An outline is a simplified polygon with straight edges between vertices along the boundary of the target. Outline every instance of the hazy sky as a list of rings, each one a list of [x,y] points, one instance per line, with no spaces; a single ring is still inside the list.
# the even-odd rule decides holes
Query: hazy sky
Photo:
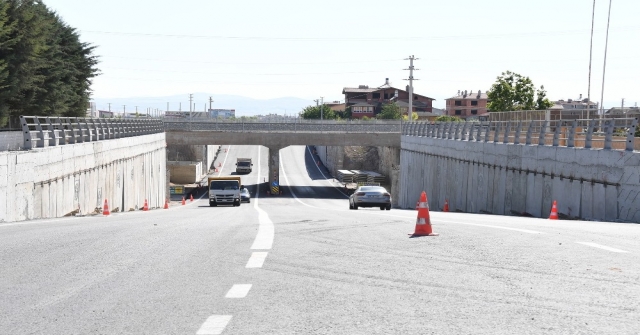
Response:
[[[414,92],[437,99],[433,106],[444,107],[444,100],[460,90],[487,90],[502,71],[511,70],[530,77],[536,86],[544,85],[551,100],[587,96],[592,0],[396,1],[362,1],[340,0],[307,1],[127,0],[43,0],[47,5],[81,33],[81,40],[96,45],[102,74],[93,82],[94,97],[115,98],[186,94],[196,92],[240,95],[255,98],[299,97],[311,100],[324,96],[324,101],[343,100],[342,89],[359,85],[380,86],[388,76],[393,86],[405,88],[409,55],[417,56]],[[609,37],[604,97],[605,107],[619,106],[623,97],[627,106],[640,102],[640,0],[613,0]],[[600,101],[608,1],[596,0],[591,93],[592,101]]]

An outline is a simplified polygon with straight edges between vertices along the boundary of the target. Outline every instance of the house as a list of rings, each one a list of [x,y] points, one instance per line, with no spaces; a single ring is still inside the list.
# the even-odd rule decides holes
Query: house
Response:
[[[342,101],[334,101],[332,102],[324,103],[324,105],[328,106],[332,111],[337,112],[341,112],[345,110],[346,108],[346,104],[341,102]]]
[[[462,118],[475,117],[488,113],[487,107],[488,101],[488,95],[480,90],[475,93],[468,91],[463,91],[459,90],[456,96],[446,99],[446,115],[455,116]]]
[[[555,109],[570,110],[586,110],[587,108],[591,110],[598,110],[598,103],[590,101],[582,98],[582,94],[581,93],[578,100],[568,99],[566,101],[562,99],[553,102]]]
[[[394,102],[400,107],[404,114],[408,114],[409,100],[409,89],[408,85],[405,90],[393,87],[390,83],[387,77],[384,85],[377,87],[370,87],[366,85],[360,85],[356,88],[345,87],[342,92],[345,97],[345,106],[351,108],[351,112],[352,118],[362,118],[366,116],[372,118],[381,112],[383,106]],[[435,99],[422,95],[413,93],[412,108],[414,112],[432,112],[432,103]]]

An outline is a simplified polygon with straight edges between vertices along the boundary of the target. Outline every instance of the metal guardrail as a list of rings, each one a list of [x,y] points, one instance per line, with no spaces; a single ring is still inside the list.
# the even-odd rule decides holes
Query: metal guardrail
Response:
[[[541,120],[517,121],[455,122],[411,122],[403,124],[402,135],[427,137],[454,140],[464,140],[468,141],[536,145],[543,145],[592,148],[596,147],[606,149],[633,151],[635,142],[634,134],[638,125],[638,117],[634,118],[556,120],[548,121]]]
[[[183,118],[170,118],[164,117],[164,129],[167,131],[210,131],[233,132],[306,132],[335,133],[401,133],[403,122],[398,120],[380,121],[382,120],[360,121],[310,120],[298,119],[269,121],[200,119],[186,120]]]
[[[162,120],[156,119],[134,119],[100,118],[56,117],[20,116],[21,123],[24,141],[23,148],[27,150],[41,147],[80,143],[137,136],[164,132]]]

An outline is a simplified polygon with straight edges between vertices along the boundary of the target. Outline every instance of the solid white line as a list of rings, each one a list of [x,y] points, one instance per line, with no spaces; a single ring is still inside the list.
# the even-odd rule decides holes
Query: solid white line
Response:
[[[253,250],[268,250],[272,248],[274,237],[274,226],[272,222],[265,211],[257,207],[259,214],[259,223],[258,232],[251,248]]]
[[[220,177],[221,174],[224,167],[226,163],[226,161],[228,157],[229,152],[231,148],[231,146],[230,145],[227,149],[226,154],[218,173],[218,177]]]
[[[327,176],[325,175],[324,174],[317,164],[316,163],[316,167],[318,171],[322,174],[326,181],[327,180],[328,180]],[[331,186],[332,186],[337,189],[337,190],[348,198],[350,197],[339,188],[332,184]],[[313,158],[313,154],[310,149],[309,146],[306,146],[307,149]]]
[[[232,287],[227,293],[225,297],[226,298],[245,298],[247,295],[252,286],[252,284],[236,284],[232,286]]]
[[[227,325],[230,321],[233,315],[213,315],[209,317],[202,325],[196,334],[199,335],[214,335],[221,334],[224,330]]]
[[[629,251],[626,251],[619,249],[614,248],[598,244],[589,242],[575,242],[579,244],[580,244],[597,248],[613,252],[620,253],[626,253]]]
[[[266,258],[268,254],[268,252],[253,252],[251,256],[246,265],[246,268],[261,268],[263,265]]]
[[[281,153],[279,153],[279,156],[280,166],[282,173],[283,178],[284,176],[285,181],[288,186],[291,186],[291,185],[285,172],[284,167],[282,161]],[[289,190],[296,201],[303,205],[308,207],[322,209],[322,208],[314,206],[307,204],[299,199],[296,195],[292,188],[290,187]]]

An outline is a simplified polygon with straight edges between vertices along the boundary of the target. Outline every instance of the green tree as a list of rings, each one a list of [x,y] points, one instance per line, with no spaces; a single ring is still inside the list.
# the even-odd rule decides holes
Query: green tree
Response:
[[[337,115],[329,106],[325,105],[319,106],[309,106],[303,109],[301,116],[305,119],[321,119],[321,110],[322,112],[322,118],[326,120],[333,120],[338,119]]]
[[[441,115],[437,117],[436,117],[435,121],[442,122],[460,122],[464,121],[459,117],[455,116],[444,115]]]
[[[537,91],[530,78],[510,71],[506,71],[501,74],[491,88],[488,93],[489,102],[488,107],[492,112],[522,110],[547,109],[553,105],[546,97],[546,92],[543,85]]]
[[[80,41],[79,36],[74,29],[65,24],[58,16],[44,5],[41,0],[0,0],[0,127],[6,125],[9,116],[30,115],[42,115],[85,116],[89,100],[91,80],[97,73],[97,58],[92,54],[94,47]]]
[[[382,108],[382,110],[377,116],[378,119],[401,119],[402,117],[401,110],[394,101],[393,103],[384,105]]]

